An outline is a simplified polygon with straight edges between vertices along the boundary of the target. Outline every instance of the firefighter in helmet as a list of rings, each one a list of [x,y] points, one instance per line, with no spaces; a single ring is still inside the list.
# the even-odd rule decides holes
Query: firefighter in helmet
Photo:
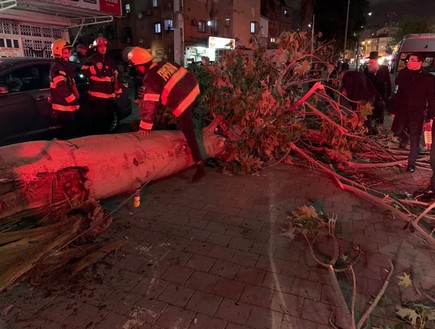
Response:
[[[79,96],[74,79],[75,75],[75,69],[68,61],[72,47],[69,43],[62,39],[57,39],[52,44],[52,56],[56,59],[50,68],[50,84],[51,100],[53,117],[59,120],[61,127],[59,138],[66,139],[74,137],[76,130],[76,122],[75,113],[79,108]]]
[[[134,66],[139,73],[144,76],[140,95],[139,96],[140,118],[139,133],[146,136],[153,127],[155,112],[160,104],[170,108],[174,116],[178,118],[179,123],[181,130],[185,136],[197,168],[193,181],[199,180],[204,175],[204,162],[197,141],[192,116],[192,112],[195,99],[199,96],[200,92],[199,86],[193,74],[178,64],[169,62],[153,62],[154,57],[145,49],[138,47],[133,47],[128,54],[128,60],[130,65]]]
[[[89,103],[89,107],[88,111],[91,118],[92,132],[99,134],[110,133],[112,122],[114,118],[114,101],[122,92],[118,77],[119,73],[113,60],[107,56],[107,50],[108,40],[103,37],[97,37],[92,45],[97,50],[93,55],[89,57],[87,61],[82,67],[83,72],[89,79],[89,88],[88,93]]]

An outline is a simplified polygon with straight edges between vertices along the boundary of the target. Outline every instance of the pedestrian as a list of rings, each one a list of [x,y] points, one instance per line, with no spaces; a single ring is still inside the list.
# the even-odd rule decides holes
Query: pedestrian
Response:
[[[375,135],[377,132],[377,125],[383,125],[384,121],[384,115],[386,103],[391,97],[391,80],[389,72],[388,67],[384,65],[379,65],[378,60],[378,52],[375,51],[370,53],[368,65],[364,70],[364,74],[368,77],[372,84],[375,88],[377,92],[377,95],[373,105],[374,106],[371,118],[374,126],[373,128]]]
[[[50,68],[50,88],[52,111],[53,117],[58,120],[61,126],[60,133],[58,137],[62,139],[69,139],[76,136],[76,120],[75,113],[79,108],[79,94],[74,79],[76,72],[74,66],[68,62],[71,52],[72,47],[69,43],[62,39],[57,39],[52,44],[52,55],[55,59]]]
[[[108,40],[103,37],[99,37],[93,42],[93,46],[96,50],[95,54],[89,57],[86,63],[82,66],[82,70],[89,79],[89,88],[88,92],[89,108],[91,119],[92,133],[101,134],[109,133],[111,128],[111,124],[114,117],[114,101],[122,92],[119,81],[119,74],[116,66],[114,62],[107,54],[107,50]]]
[[[197,141],[192,116],[193,106],[195,99],[199,96],[200,92],[199,86],[193,74],[178,64],[170,62],[153,62],[154,57],[145,49],[138,47],[134,47],[128,54],[129,65],[133,65],[143,77],[142,91],[139,104],[140,110],[140,117],[139,134],[146,135],[153,129],[154,117],[157,109],[161,104],[170,108],[174,116],[178,118],[180,127],[186,139],[197,167],[197,171],[193,177],[192,181],[197,181],[204,175],[204,162]]]
[[[408,157],[408,162],[407,171],[411,173],[416,171],[415,163],[418,157],[420,140],[421,135],[426,113],[427,110],[429,117],[433,117],[434,110],[434,86],[433,77],[428,73],[422,69],[423,56],[417,53],[412,53],[406,57],[406,66],[398,75],[395,81],[398,88],[395,104],[393,111],[395,115],[391,129],[395,136],[399,138],[403,146],[409,141],[410,143],[410,149]]]
[[[75,49],[75,51],[69,58],[69,59],[71,62],[75,62],[81,64],[85,64],[86,60],[87,62],[87,57],[88,47],[87,47],[83,44],[78,44]]]
[[[359,107],[368,103],[373,104],[377,94],[377,92],[375,88],[367,77],[362,72],[356,71],[349,71],[349,66],[344,63],[343,62],[341,70],[338,76],[341,81],[341,91],[345,97],[347,97],[350,101],[351,107],[353,111],[359,111]],[[371,115],[368,115],[365,121],[366,130],[369,135],[373,135],[373,128],[372,124]]]

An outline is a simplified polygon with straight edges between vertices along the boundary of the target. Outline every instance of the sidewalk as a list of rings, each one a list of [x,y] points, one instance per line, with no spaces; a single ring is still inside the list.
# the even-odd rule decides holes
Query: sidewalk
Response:
[[[322,201],[327,212],[337,214],[344,236],[360,246],[365,252],[355,268],[358,288],[357,310],[367,309],[369,302],[381,287],[386,276],[389,257],[395,261],[396,269],[386,292],[387,296],[394,301],[391,305],[377,307],[371,318],[373,325],[400,323],[395,319],[394,310],[400,293],[396,276],[407,272],[426,289],[431,289],[435,280],[435,253],[409,232],[402,230],[403,223],[392,218],[391,214],[367,203],[347,192],[341,191],[328,177],[306,169],[283,165],[278,165],[265,170],[258,176],[226,176],[207,168],[207,175],[199,182],[193,185],[189,181],[194,171],[190,170],[151,184],[143,190],[140,208],[133,208],[133,202],[128,203],[114,214],[114,222],[104,237],[113,241],[125,238],[129,243],[122,249],[70,280],[60,279],[36,287],[29,284],[19,284],[0,296],[0,316],[9,328],[73,329],[154,328],[236,329],[243,328],[289,328],[326,329],[331,311],[335,308],[332,287],[326,270],[317,266],[313,260],[304,241],[298,238],[292,241],[280,234],[282,227],[286,225],[286,212],[314,200]],[[125,200],[121,197],[108,200],[104,206],[112,210]],[[401,171],[396,174],[409,180]]]

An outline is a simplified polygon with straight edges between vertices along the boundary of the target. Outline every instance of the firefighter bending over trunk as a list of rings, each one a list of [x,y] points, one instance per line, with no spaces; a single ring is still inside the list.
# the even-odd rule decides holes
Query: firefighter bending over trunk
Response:
[[[185,136],[188,144],[192,153],[193,158],[196,163],[197,170],[191,181],[197,181],[204,175],[204,162],[201,155],[195,134],[194,126],[192,118],[192,112],[194,101],[200,93],[199,86],[193,74],[178,64],[167,62],[153,62],[154,57],[145,49],[138,47],[134,47],[128,54],[128,59],[131,65],[135,67],[138,72],[144,76],[140,96],[140,119],[139,133],[145,135],[152,129],[156,110],[160,104],[167,106],[170,108],[174,116],[178,118],[179,123],[181,130]]]
[[[79,96],[74,79],[75,75],[75,69],[68,61],[72,47],[69,43],[62,39],[57,39],[52,44],[52,56],[56,59],[50,68],[50,87],[52,108],[53,117],[59,120],[61,127],[59,138],[68,139],[75,137],[76,130],[75,113],[79,108]]]
[[[82,67],[83,72],[89,79],[89,111],[92,117],[92,132],[99,134],[109,133],[114,114],[113,111],[115,97],[119,96],[122,92],[118,78],[119,73],[115,64],[106,54],[108,41],[103,37],[99,37],[92,43],[96,50],[95,54],[89,57],[87,62]]]

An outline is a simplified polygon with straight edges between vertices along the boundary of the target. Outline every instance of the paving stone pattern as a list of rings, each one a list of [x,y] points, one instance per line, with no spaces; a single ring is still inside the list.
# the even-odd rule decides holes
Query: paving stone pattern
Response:
[[[343,239],[359,245],[365,251],[355,269],[357,277],[357,317],[366,309],[387,275],[388,259],[394,259],[396,269],[385,295],[397,302],[404,293],[397,285],[397,276],[407,271],[426,289],[433,289],[435,278],[434,264],[435,253],[409,232],[402,229],[403,224],[381,209],[339,189],[327,176],[301,168],[283,165],[277,165],[265,170],[258,176],[226,176],[207,168],[207,175],[197,184],[188,183],[193,173],[191,169],[149,185],[142,191],[140,208],[133,208],[133,202],[127,203],[114,213],[114,222],[104,237],[112,241],[125,238],[127,246],[73,278],[58,278],[35,286],[25,282],[17,284],[0,296],[0,328],[124,329],[155,328],[235,329],[290,328],[325,329],[330,327],[328,321],[332,311],[338,307],[327,271],[314,262],[303,238],[291,240],[280,233],[287,222],[286,212],[308,203],[308,200],[319,200],[324,204],[326,212],[337,214]],[[394,304],[376,308],[370,319],[373,324],[393,325],[400,322],[394,317]],[[124,201],[124,196],[105,201],[105,208],[114,209]],[[344,292],[350,291],[346,278],[342,278]]]

